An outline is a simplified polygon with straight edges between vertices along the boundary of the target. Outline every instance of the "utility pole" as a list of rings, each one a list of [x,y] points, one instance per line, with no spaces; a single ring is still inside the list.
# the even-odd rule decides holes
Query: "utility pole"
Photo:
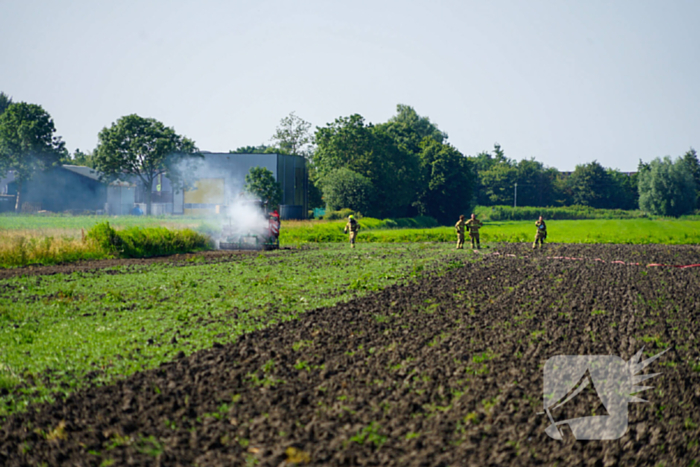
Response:
[[[517,206],[517,185],[518,187],[517,181],[514,185],[514,208],[518,207]]]

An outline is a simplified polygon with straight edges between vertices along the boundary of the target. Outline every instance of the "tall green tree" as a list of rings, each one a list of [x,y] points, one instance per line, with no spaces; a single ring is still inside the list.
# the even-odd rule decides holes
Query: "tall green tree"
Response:
[[[313,141],[313,138],[310,132],[311,124],[303,119],[294,114],[296,112],[291,112],[288,116],[283,118],[277,128],[272,138],[275,147],[283,154],[300,155],[308,157],[310,153],[310,146]]]
[[[698,159],[697,153],[695,149],[691,147],[682,157],[682,158],[693,178],[695,182],[696,190],[696,208],[700,209],[700,162]]]
[[[609,208],[616,209],[623,209],[627,210],[638,209],[638,201],[639,197],[638,190],[638,175],[634,174],[628,175],[616,169],[607,169],[610,181],[609,196],[610,198],[608,204]]]
[[[657,215],[670,216],[676,217],[691,212],[696,205],[696,186],[692,175],[688,169],[686,162],[681,157],[674,161],[668,156],[662,159],[658,158],[650,162],[647,167],[639,172],[639,205],[641,210]]]
[[[147,204],[147,214],[151,213],[153,184],[159,175],[167,175],[175,188],[184,188],[189,184],[191,171],[189,166],[195,159],[203,157],[192,140],[177,134],[175,130],[152,118],[145,118],[132,114],[119,119],[108,128],[103,128],[98,135],[99,142],[93,158],[95,171],[100,172],[103,180],[109,181],[123,177],[136,177],[142,182],[145,191]]]
[[[4,177],[9,170],[13,171],[17,186],[15,212],[20,211],[24,183],[31,178],[36,171],[45,170],[60,163],[60,159],[66,154],[65,144],[59,136],[55,136],[55,127],[52,118],[41,106],[22,102],[10,105],[0,116],[0,177]]]
[[[497,142],[494,146],[493,154],[485,151],[478,154],[474,157],[469,158],[473,165],[476,174],[477,180],[475,191],[476,204],[486,206],[499,204],[508,205],[513,205],[514,189],[514,184],[517,180],[517,174],[514,170],[516,167],[516,162],[506,157],[502,148]]]
[[[479,175],[479,181],[488,205],[507,205],[511,206],[514,204],[515,188],[518,178],[518,172],[517,168],[509,164],[497,164],[487,171],[483,172]]]
[[[362,116],[356,114],[348,117],[340,117],[325,127],[316,129],[315,138],[317,146],[312,161],[315,168],[313,173],[323,190],[324,180],[332,171],[345,167],[369,179],[373,183],[375,196],[372,205],[372,211],[368,215],[387,217],[399,217],[405,215],[416,196],[416,183],[419,173],[419,163],[417,155],[413,154],[398,147],[393,138],[382,129],[371,124],[366,124]]]
[[[476,179],[471,162],[452,146],[437,141],[430,137],[426,137],[421,144],[420,162],[421,166],[421,177],[417,186],[418,194],[416,204],[419,214],[431,216],[437,219],[441,224],[447,224],[454,221],[459,214],[468,214],[472,204]]]
[[[12,98],[3,92],[0,92],[0,115],[13,103]]]
[[[599,162],[593,160],[593,162],[576,166],[575,170],[568,179],[568,183],[571,189],[574,204],[578,205],[589,206],[595,208],[611,208],[611,189],[612,182],[610,176],[606,170]]]
[[[282,190],[280,184],[275,179],[273,174],[269,169],[262,167],[252,167],[249,172],[245,177],[245,191],[259,198],[268,204],[269,207],[276,208],[281,203],[282,197]]]
[[[333,211],[348,208],[356,212],[365,213],[370,212],[373,199],[373,194],[374,188],[371,181],[366,177],[351,170],[346,168],[340,168],[330,173],[326,178],[324,182],[323,196],[326,203],[326,210]]]
[[[447,134],[439,129],[437,125],[431,122],[429,118],[418,114],[413,107],[402,104],[397,104],[397,113],[386,122],[377,126],[379,127],[395,141],[396,145],[405,151],[415,154],[419,154],[422,150],[421,143],[425,138],[429,137],[441,144],[447,140]]]
[[[524,159],[516,164],[517,200],[517,206],[550,206],[554,204],[555,200],[555,196],[554,181],[558,173],[557,169],[549,168],[545,168],[543,164],[533,159]]]

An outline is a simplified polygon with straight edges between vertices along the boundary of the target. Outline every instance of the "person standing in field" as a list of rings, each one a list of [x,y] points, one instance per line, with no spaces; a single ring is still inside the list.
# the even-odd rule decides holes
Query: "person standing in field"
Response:
[[[348,222],[345,227],[344,233],[349,233],[350,246],[353,248],[355,247],[355,241],[357,233],[359,230],[359,223],[354,219],[353,215],[349,215]]]
[[[476,218],[475,214],[472,213],[470,218],[465,224],[470,236],[472,247],[472,249],[480,249],[480,243],[479,230],[484,224]]]
[[[458,239],[457,240],[457,249],[463,249],[465,238],[465,226],[466,224],[464,215],[460,215],[458,221],[455,225],[455,227]]]
[[[535,240],[533,244],[533,249],[536,249],[539,242],[541,249],[544,245],[544,241],[547,235],[545,222],[541,215],[538,220],[535,224],[537,230],[536,231]]]

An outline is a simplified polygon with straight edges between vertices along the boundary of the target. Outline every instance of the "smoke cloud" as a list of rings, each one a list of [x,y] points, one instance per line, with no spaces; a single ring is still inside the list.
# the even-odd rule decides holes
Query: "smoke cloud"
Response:
[[[217,249],[222,242],[238,243],[242,237],[255,235],[261,244],[269,235],[269,220],[259,200],[244,191],[246,171],[236,167],[234,156],[205,154],[205,159],[192,159],[185,161],[177,168],[181,173],[186,174],[190,180],[197,180],[201,183],[208,183],[223,189],[223,193],[216,190],[203,195],[202,204],[209,205],[205,221],[214,231],[212,236]],[[214,210],[213,205],[219,206],[219,213]]]

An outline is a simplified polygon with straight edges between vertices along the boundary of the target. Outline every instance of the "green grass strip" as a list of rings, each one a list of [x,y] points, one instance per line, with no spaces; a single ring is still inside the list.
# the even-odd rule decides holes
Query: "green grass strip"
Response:
[[[212,346],[214,342],[232,342],[241,334],[294,318],[305,311],[346,301],[441,268],[455,252],[449,244],[370,244],[351,249],[344,245],[326,245],[307,251],[285,251],[240,255],[235,261],[201,265],[202,257],[195,257],[183,266],[159,264],[118,269],[67,275],[21,277],[2,281],[0,289],[0,396],[0,413],[0,417],[25,409],[35,402],[55,400],[87,384],[89,377],[99,385],[170,360],[181,350],[187,354]]]

